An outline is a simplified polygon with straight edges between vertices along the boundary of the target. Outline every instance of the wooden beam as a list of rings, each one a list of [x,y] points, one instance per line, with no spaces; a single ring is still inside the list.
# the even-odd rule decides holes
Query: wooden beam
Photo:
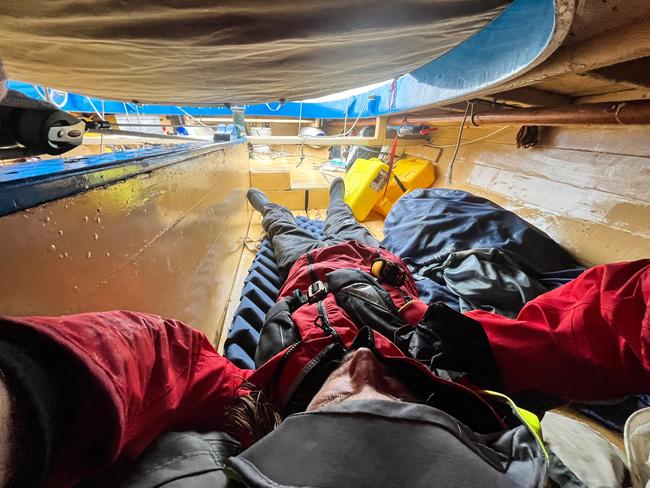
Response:
[[[584,41],[557,51],[548,59],[537,67],[517,78],[501,86],[502,89],[511,89],[521,87],[545,80],[568,73],[583,73],[614,64],[644,57],[650,56],[650,19],[644,18],[626,26],[614,29]]]
[[[247,141],[253,144],[280,145],[298,145],[305,144],[317,146],[346,145],[356,145],[379,146],[384,144],[386,137],[387,117],[377,117],[375,120],[375,135],[372,137],[336,136],[247,136]]]
[[[650,99],[650,88],[628,88],[623,90],[601,94],[592,95],[581,97],[576,99],[576,103],[580,104],[589,103],[611,102],[630,101],[635,100]]]
[[[377,139],[370,137],[356,137],[334,136],[324,136],[320,137],[308,136],[248,136],[247,141],[252,144],[275,145],[299,145],[304,144],[318,146],[345,145],[360,145],[375,146],[382,145],[382,143],[376,143]]]
[[[304,124],[311,124],[316,121],[313,119],[303,119],[301,120],[297,118],[293,119],[267,119],[257,117],[259,118],[246,118],[245,121],[247,123],[276,123],[297,124],[301,123]],[[201,117],[197,119],[204,123],[215,122],[228,122],[232,123],[232,117]]]
[[[528,87],[522,87],[500,92],[489,95],[485,98],[495,99],[497,101],[504,101],[510,103],[515,103],[530,106],[555,106],[568,105],[572,101],[570,97],[559,94]]]

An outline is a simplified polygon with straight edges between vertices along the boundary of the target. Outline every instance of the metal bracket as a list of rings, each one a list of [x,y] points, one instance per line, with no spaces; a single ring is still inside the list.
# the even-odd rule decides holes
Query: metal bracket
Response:
[[[67,126],[55,126],[50,128],[48,132],[48,141],[55,144],[66,143],[77,146],[82,144],[83,140],[83,136],[86,130],[86,123],[83,121],[79,121],[78,123]]]

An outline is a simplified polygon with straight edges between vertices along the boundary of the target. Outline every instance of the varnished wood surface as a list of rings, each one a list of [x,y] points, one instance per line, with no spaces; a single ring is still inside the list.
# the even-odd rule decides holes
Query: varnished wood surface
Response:
[[[217,151],[107,186],[32,208],[0,219],[0,313],[7,315],[57,315],[100,310],[127,309],[152,313],[179,319],[203,331],[212,339],[221,328],[235,273],[240,259],[242,238],[245,234],[249,215],[245,202],[245,191],[248,186],[248,157],[245,145]]]
[[[519,127],[509,127],[483,140],[461,146],[456,159],[451,187],[465,190],[490,199],[515,212],[543,230],[587,264],[595,264],[648,257],[650,252],[650,163],[650,127],[583,127],[541,128],[539,146],[527,149],[516,149],[515,135]],[[457,136],[457,129],[445,128],[436,132],[432,143],[441,147],[410,146],[405,150],[409,154],[432,160],[436,167],[437,177],[434,187],[447,187],[445,176],[452,157]],[[499,127],[465,129],[461,142],[466,143],[490,135]]]

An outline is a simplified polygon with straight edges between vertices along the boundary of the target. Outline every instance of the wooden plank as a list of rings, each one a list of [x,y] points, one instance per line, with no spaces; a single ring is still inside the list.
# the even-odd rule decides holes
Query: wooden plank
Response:
[[[605,1],[585,1],[577,2],[576,11],[570,33],[564,44],[571,45],[613,29],[621,28],[637,21],[641,21],[650,15],[650,3],[646,0],[609,0]]]
[[[569,97],[575,97],[606,94],[623,90],[635,88],[635,85],[624,81],[620,81],[602,78],[589,73],[568,73],[531,85],[539,89],[556,92]]]
[[[326,208],[329,204],[329,189],[326,188],[322,189],[309,189],[305,190],[307,195],[308,201],[308,209],[315,209]]]
[[[633,88],[626,88],[620,91],[610,92],[611,93],[582,96],[576,99],[576,103],[596,103],[614,101],[626,101],[647,99],[650,98],[650,89],[646,88],[635,87]]]
[[[510,147],[513,152],[511,171],[477,165],[468,157],[465,161],[464,150],[459,152],[451,188],[461,189],[489,199],[511,210],[540,228],[571,251],[585,263],[594,264],[643,258],[650,255],[650,238],[647,234],[650,228],[647,224],[648,207],[642,204],[635,204],[624,198],[594,189],[573,188],[571,178],[567,177],[564,182],[552,182],[538,176],[531,177],[521,174],[516,163],[529,158],[530,150],[515,151],[511,145],[493,143],[494,149],[500,151]],[[606,147],[611,139],[616,150],[625,150],[627,140],[630,152],[642,153],[649,151],[642,142],[647,140],[647,132],[650,128],[626,127],[600,133],[590,133],[589,128],[560,128],[554,137],[565,145],[587,146],[592,142],[595,148],[600,144]],[[447,187],[445,176],[453,150],[410,147],[406,150],[416,157],[422,154],[436,162],[435,166],[438,177],[433,187]],[[561,157],[554,172],[558,179],[562,176],[568,163]],[[588,157],[582,161],[584,171],[591,174],[598,168],[588,166],[590,152],[583,152]],[[637,176],[623,171],[620,177],[615,173],[612,178],[633,179]],[[480,154],[482,142],[470,146],[474,154]],[[647,190],[634,197],[636,202],[647,197]],[[474,170],[484,172],[471,180],[469,176]],[[622,158],[620,163],[624,168],[626,158]],[[498,161],[498,153],[493,157]]]
[[[499,90],[503,90],[526,86],[563,75],[569,73],[582,73],[606,66],[644,57],[650,55],[650,45],[647,41],[650,37],[650,22],[647,17],[642,17],[623,28],[616,28],[562,49],[558,49],[549,59],[525,74],[503,84]],[[545,89],[553,91],[551,82]]]
[[[0,312],[7,315],[56,315],[116,309],[138,310],[178,319],[203,331],[211,339],[215,337],[223,322],[226,305],[241,252],[241,244],[248,222],[244,193],[249,184],[246,146],[239,146],[212,152],[136,177],[9,215],[0,218],[0,259],[5,271],[0,278]]]
[[[380,214],[372,210],[365,221],[361,223],[364,227],[366,227],[375,238],[381,241],[384,237],[384,217]]]
[[[579,421],[603,437],[623,453],[625,452],[623,435],[608,428],[596,421],[577,411],[567,407],[562,407],[551,410],[560,415]]]
[[[546,233],[562,245],[581,261],[588,265],[593,265],[611,262],[639,259],[646,257],[650,254],[650,238],[645,237],[613,227],[608,224],[591,222],[569,215],[559,215],[531,205],[525,201],[517,199],[509,194],[498,193],[492,187],[476,186],[468,183],[460,178],[455,178],[451,188],[463,190],[488,199],[514,212]],[[438,187],[447,187],[442,177],[434,186]]]
[[[526,106],[559,106],[571,103],[571,98],[560,94],[541,90],[531,87],[523,87],[496,93],[489,95],[489,98],[497,101],[514,102]]]
[[[262,123],[285,124],[297,124],[308,125],[314,123],[316,119],[307,119],[289,118],[285,119],[277,118],[268,118],[259,117],[255,118],[246,118],[245,123]],[[232,123],[233,119],[232,117],[200,117],[197,119],[206,124],[215,123],[221,123],[225,122]]]
[[[543,127],[540,131],[539,143],[535,147],[535,151],[541,148],[568,149],[586,152],[599,152],[611,154],[635,156],[650,156],[650,146],[647,142],[650,137],[650,126],[578,126],[556,127]],[[442,128],[435,132],[433,144],[450,146],[446,150],[453,151],[457,137],[457,129]],[[514,146],[518,126],[510,127],[491,136],[484,140],[488,142]],[[478,127],[464,130],[462,144],[487,136],[499,128]],[[440,151],[420,145],[407,146],[407,153],[416,156],[421,150],[427,159],[435,159]],[[525,149],[520,153],[525,156]],[[480,141],[471,145],[482,143]]]
[[[512,173],[517,173],[517,177],[532,177],[570,185],[576,189],[591,191],[595,193],[606,193],[619,196],[629,201],[636,201],[650,203],[650,194],[647,190],[650,186],[650,157],[625,156],[561,149],[534,148],[526,150],[489,142],[482,142],[481,144],[462,146],[457,156],[459,160],[470,162],[476,165],[506,170]]]
[[[329,146],[334,145],[357,145],[380,146],[385,142],[387,117],[377,117],[375,120],[375,134],[373,137],[325,136],[321,137],[305,136],[247,136],[248,143],[256,144],[285,145],[310,145],[321,146],[325,145]]]
[[[304,144],[311,145],[325,145],[329,146],[336,145],[363,145],[372,146],[381,145],[376,138],[349,136],[351,137],[341,136],[325,136],[321,137],[307,136],[275,136],[248,136],[247,141],[252,144],[275,145],[300,145]]]

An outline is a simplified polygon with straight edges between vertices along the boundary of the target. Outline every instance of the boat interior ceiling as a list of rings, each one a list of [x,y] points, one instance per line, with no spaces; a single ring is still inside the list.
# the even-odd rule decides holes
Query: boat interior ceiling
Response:
[[[650,256],[650,3],[646,0],[502,0],[378,2],[376,9],[364,1],[276,1],[259,8],[258,2],[183,2],[106,2],[76,1],[42,2],[35,16],[32,2],[9,2],[0,13],[0,52],[9,89],[5,98],[19,108],[24,101],[53,104],[83,125],[78,135],[72,122],[63,122],[72,151],[34,157],[0,157],[0,286],[1,314],[56,314],[118,308],[141,310],[175,317],[204,330],[214,342],[223,344],[225,330],[235,312],[262,227],[244,199],[248,187],[259,186],[274,200],[310,218],[320,218],[328,202],[328,184],[337,173],[324,170],[324,163],[346,159],[353,147],[370,149],[366,157],[389,154],[394,141],[396,158],[426,161],[436,174],[432,187],[464,190],[489,199],[523,217],[555,239],[586,266]],[[376,206],[363,223],[380,239],[384,219]],[[375,86],[324,99],[313,98],[384,80]],[[417,128],[404,137],[405,127]]]

